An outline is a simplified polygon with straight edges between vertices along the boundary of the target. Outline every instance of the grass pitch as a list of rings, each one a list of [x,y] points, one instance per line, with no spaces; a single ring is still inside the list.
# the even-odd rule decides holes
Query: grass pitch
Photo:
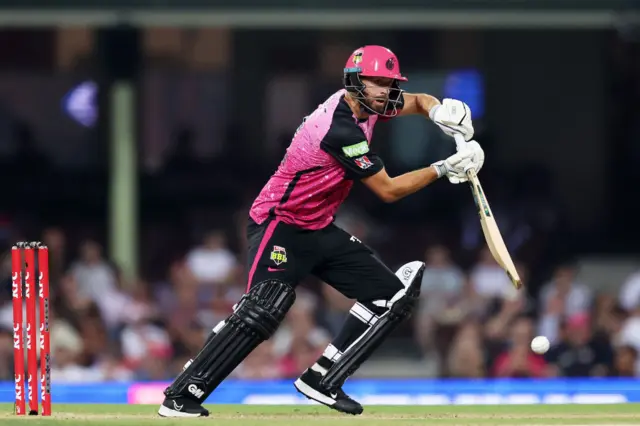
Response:
[[[53,425],[132,425],[136,426],[209,424],[219,426],[260,426],[264,424],[283,426],[381,426],[394,425],[411,426],[468,425],[489,426],[516,425],[539,426],[552,425],[575,426],[600,425],[640,425],[640,404],[600,405],[528,405],[522,406],[510,405],[488,406],[367,406],[363,415],[354,417],[338,413],[320,405],[302,406],[207,405],[212,414],[209,418],[186,419],[165,419],[157,416],[157,405],[78,405],[54,404],[52,417],[15,416],[12,404],[0,404],[0,426],[32,424]]]

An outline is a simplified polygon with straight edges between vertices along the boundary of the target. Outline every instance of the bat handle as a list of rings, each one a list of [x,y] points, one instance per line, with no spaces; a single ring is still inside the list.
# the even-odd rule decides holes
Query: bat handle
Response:
[[[458,134],[454,135],[454,137],[456,144],[457,150],[461,150],[466,144],[467,143],[462,135]]]

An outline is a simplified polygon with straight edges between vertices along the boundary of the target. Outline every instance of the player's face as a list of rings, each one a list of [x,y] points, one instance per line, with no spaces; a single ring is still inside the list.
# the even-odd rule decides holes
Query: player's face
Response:
[[[364,93],[366,97],[365,102],[368,107],[379,113],[384,113],[389,97],[389,92],[393,84],[393,79],[387,78],[362,78],[361,80],[365,87]]]

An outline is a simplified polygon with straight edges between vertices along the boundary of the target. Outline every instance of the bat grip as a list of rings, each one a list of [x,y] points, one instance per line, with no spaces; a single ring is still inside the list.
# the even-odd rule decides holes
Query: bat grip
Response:
[[[458,151],[462,149],[466,144],[467,143],[462,135],[458,134],[456,134],[455,133],[454,138],[456,145]]]
[[[465,147],[467,143],[463,136],[459,134],[454,135],[454,137],[456,144],[457,150],[459,151]],[[466,173],[468,177],[472,178],[475,174],[476,173],[471,170],[470,170],[466,172]]]

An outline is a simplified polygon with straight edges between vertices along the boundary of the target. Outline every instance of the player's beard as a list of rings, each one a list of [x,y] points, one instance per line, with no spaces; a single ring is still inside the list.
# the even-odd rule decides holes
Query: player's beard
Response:
[[[371,97],[366,97],[364,101],[365,105],[370,109],[374,111],[379,114],[384,114],[388,103],[388,98],[384,98],[378,97],[377,98]]]

